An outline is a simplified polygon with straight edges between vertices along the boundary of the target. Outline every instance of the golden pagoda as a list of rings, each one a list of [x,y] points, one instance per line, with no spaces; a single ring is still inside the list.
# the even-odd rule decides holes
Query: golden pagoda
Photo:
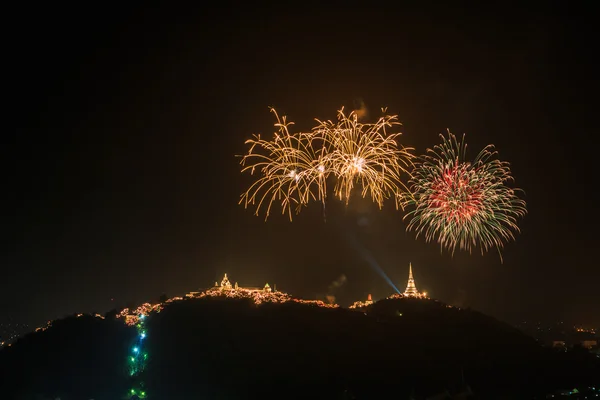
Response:
[[[413,276],[412,265],[413,264],[409,263],[409,276],[406,288],[403,294],[401,295],[404,297],[411,297],[424,298],[428,295],[427,294],[426,292],[421,293],[417,290],[414,278]]]

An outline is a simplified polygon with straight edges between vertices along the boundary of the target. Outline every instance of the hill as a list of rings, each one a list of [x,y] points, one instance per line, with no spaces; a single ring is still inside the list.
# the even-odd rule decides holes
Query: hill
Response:
[[[503,323],[477,312],[454,308],[433,300],[415,299],[386,299],[360,309],[329,308],[292,302],[256,305],[248,299],[209,298],[183,300],[166,304],[162,311],[148,315],[144,323],[144,354],[148,354],[145,369],[135,377],[129,377],[127,360],[140,333],[113,315],[101,318],[91,316],[71,317],[56,322],[48,329],[27,335],[12,346],[0,352],[1,397],[8,399],[127,399],[130,386],[142,384],[147,399],[212,399],[291,398],[372,399],[389,398],[408,399],[410,394],[417,399],[446,390],[460,390],[465,382],[479,398],[494,398],[501,393],[514,398],[530,398],[537,393],[589,384],[600,375],[599,361],[587,354],[556,353],[543,349],[531,338]]]

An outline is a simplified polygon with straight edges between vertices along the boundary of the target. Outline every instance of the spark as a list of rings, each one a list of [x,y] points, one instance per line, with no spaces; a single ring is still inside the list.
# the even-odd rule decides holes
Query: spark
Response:
[[[394,197],[397,209],[402,203],[408,189],[401,179],[408,171],[408,167],[412,166],[410,148],[399,147],[396,140],[400,133],[388,133],[387,129],[400,125],[396,116],[385,115],[374,123],[361,123],[355,111],[346,116],[342,107],[335,122],[316,120],[317,124],[309,133],[290,133],[289,128],[294,122],[288,122],[285,116],[281,117],[271,108],[277,119],[274,139],[266,140],[257,135],[245,143],[251,145],[248,152],[242,159],[242,172],[249,171],[253,176],[256,172],[259,177],[241,197],[240,204],[256,206],[256,216],[265,208],[265,220],[270,214],[274,203],[280,203],[282,211],[292,220],[292,207],[297,213],[311,201],[320,201],[324,207],[327,196],[327,181],[330,176],[335,178],[334,195],[347,204],[356,185],[362,186],[361,194],[365,198],[368,194],[381,209],[386,198]]]
[[[470,252],[480,246],[482,254],[490,249],[496,247],[501,257],[501,250],[507,240],[515,240],[515,232],[520,232],[516,220],[526,214],[526,203],[515,194],[519,189],[509,188],[506,183],[513,180],[508,162],[499,161],[493,145],[486,146],[472,162],[466,161],[466,144],[463,137],[460,143],[449,130],[447,138],[441,134],[442,143],[431,149],[416,163],[411,182],[411,197],[406,203],[414,208],[404,217],[410,219],[407,230],[416,230],[417,236],[424,235],[427,241],[436,240],[442,249],[448,249],[453,254],[456,248]]]
[[[317,200],[324,201],[326,192],[326,181],[328,176],[323,158],[323,149],[315,150],[313,146],[313,135],[305,133],[290,134],[289,128],[294,122],[288,122],[286,116],[280,117],[274,109],[270,108],[277,120],[275,125],[278,129],[271,141],[262,139],[260,135],[255,135],[253,139],[246,141],[250,146],[248,153],[241,160],[242,172],[250,171],[253,176],[258,170],[260,176],[241,197],[240,202],[247,208],[250,204],[256,207],[255,215],[259,215],[264,206],[265,210],[265,220],[269,216],[274,202],[280,202],[283,214],[287,213],[292,220],[292,207],[298,213],[310,200]]]
[[[397,139],[402,133],[388,133],[387,130],[399,125],[396,115],[385,115],[386,110],[382,109],[384,116],[380,117],[375,123],[361,123],[355,111],[346,116],[342,107],[338,112],[337,122],[316,120],[320,124],[312,130],[325,144],[327,157],[331,170],[337,181],[333,193],[341,200],[348,204],[351,195],[357,183],[362,187],[361,192],[362,197],[369,196],[381,209],[385,200],[392,197],[396,200],[396,209],[402,206],[402,200],[408,188],[402,181],[403,175],[409,175],[408,168],[412,166],[412,148],[399,147]]]

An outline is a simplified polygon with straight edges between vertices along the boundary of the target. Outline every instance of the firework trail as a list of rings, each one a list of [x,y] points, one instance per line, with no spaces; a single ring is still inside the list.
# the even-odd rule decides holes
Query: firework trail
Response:
[[[241,197],[240,201],[246,208],[250,205],[256,206],[256,215],[259,215],[262,208],[266,208],[265,219],[269,216],[274,202],[280,202],[283,214],[287,213],[292,220],[292,207],[297,213],[311,200],[325,201],[327,171],[322,149],[316,152],[313,146],[313,135],[304,133],[290,134],[288,127],[294,122],[287,122],[285,115],[280,118],[276,111],[271,108],[277,119],[275,125],[278,129],[273,140],[269,141],[261,139],[260,134],[245,142],[250,145],[249,153],[243,157],[241,163],[243,172],[250,170],[253,175],[258,169],[260,176]]]
[[[381,209],[385,200],[394,196],[397,208],[401,206],[407,188],[401,179],[404,174],[409,174],[407,168],[412,165],[412,159],[411,148],[399,148],[396,139],[402,133],[388,133],[387,129],[398,125],[397,116],[384,115],[374,123],[361,123],[356,112],[345,115],[343,108],[338,111],[338,118],[337,122],[316,120],[320,124],[313,129],[313,134],[323,142],[330,172],[337,178],[334,193],[336,197],[348,204],[352,191],[357,183],[362,186],[361,196],[366,197],[369,193],[372,199]]]
[[[413,209],[404,217],[410,220],[407,230],[416,230],[417,237],[423,234],[427,241],[437,241],[442,249],[447,249],[453,253],[457,247],[470,252],[480,246],[482,254],[495,246],[500,254],[505,242],[515,239],[515,232],[520,232],[516,220],[526,214],[526,203],[515,194],[519,189],[510,189],[505,183],[513,180],[508,163],[495,158],[497,154],[492,145],[485,147],[472,162],[465,161],[466,145],[464,138],[459,142],[453,134],[448,131],[448,138],[440,134],[443,142],[431,149],[416,162],[410,182],[411,195],[406,204]]]
[[[302,207],[315,200],[322,202],[325,219],[325,202],[327,195],[327,180],[330,175],[336,179],[334,195],[347,203],[356,184],[361,184],[363,198],[370,194],[372,199],[381,208],[385,199],[394,197],[397,208],[401,206],[408,190],[401,180],[411,162],[410,148],[399,148],[396,141],[400,133],[387,134],[386,129],[399,125],[396,116],[383,116],[377,122],[370,124],[358,122],[358,115],[354,112],[346,116],[341,108],[338,112],[338,121],[317,121],[318,125],[309,132],[290,134],[288,127],[294,123],[287,121],[285,116],[280,118],[275,110],[271,108],[277,119],[275,126],[279,129],[272,141],[264,140],[258,135],[245,143],[250,145],[249,153],[242,158],[242,171],[259,172],[259,177],[241,197],[240,204],[256,206],[256,216],[265,208],[266,220],[270,214],[274,202],[281,203],[282,213],[287,213],[292,221],[292,207],[298,214]]]

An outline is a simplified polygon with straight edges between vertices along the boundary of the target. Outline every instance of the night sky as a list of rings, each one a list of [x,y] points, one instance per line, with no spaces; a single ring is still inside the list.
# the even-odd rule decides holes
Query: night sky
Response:
[[[345,4],[330,10],[285,6],[241,9],[223,6],[199,9],[139,7],[11,10],[3,47],[5,114],[1,150],[3,184],[0,319],[11,316],[33,325],[77,312],[104,312],[127,303],[155,300],[163,293],[174,297],[212,284],[226,272],[242,286],[277,285],[277,289],[308,299],[333,294],[342,306],[372,294],[376,300],[394,292],[363,256],[367,250],[401,291],[406,284],[409,261],[413,265],[417,287],[444,302],[472,308],[513,323],[523,319],[600,325],[597,194],[597,121],[591,118],[598,105],[594,67],[594,27],[587,18],[590,10],[550,9],[421,9]],[[485,255],[441,252],[437,244],[415,239],[390,201],[381,212],[371,201],[354,198],[347,208],[331,197],[326,223],[316,202],[292,221],[275,213],[267,222],[236,203],[252,177],[240,174],[239,156],[247,151],[243,142],[257,132],[270,137],[275,120],[267,107],[273,106],[302,129],[311,129],[314,118],[334,119],[340,106],[350,107],[362,98],[374,118],[384,106],[402,122],[403,145],[416,147],[418,154],[438,143],[440,132],[466,133],[471,157],[489,142],[495,144],[502,160],[510,161],[517,187],[524,188],[529,213],[520,223],[523,232],[503,250],[504,263],[494,251]],[[348,280],[333,292],[328,287],[343,274]]]

